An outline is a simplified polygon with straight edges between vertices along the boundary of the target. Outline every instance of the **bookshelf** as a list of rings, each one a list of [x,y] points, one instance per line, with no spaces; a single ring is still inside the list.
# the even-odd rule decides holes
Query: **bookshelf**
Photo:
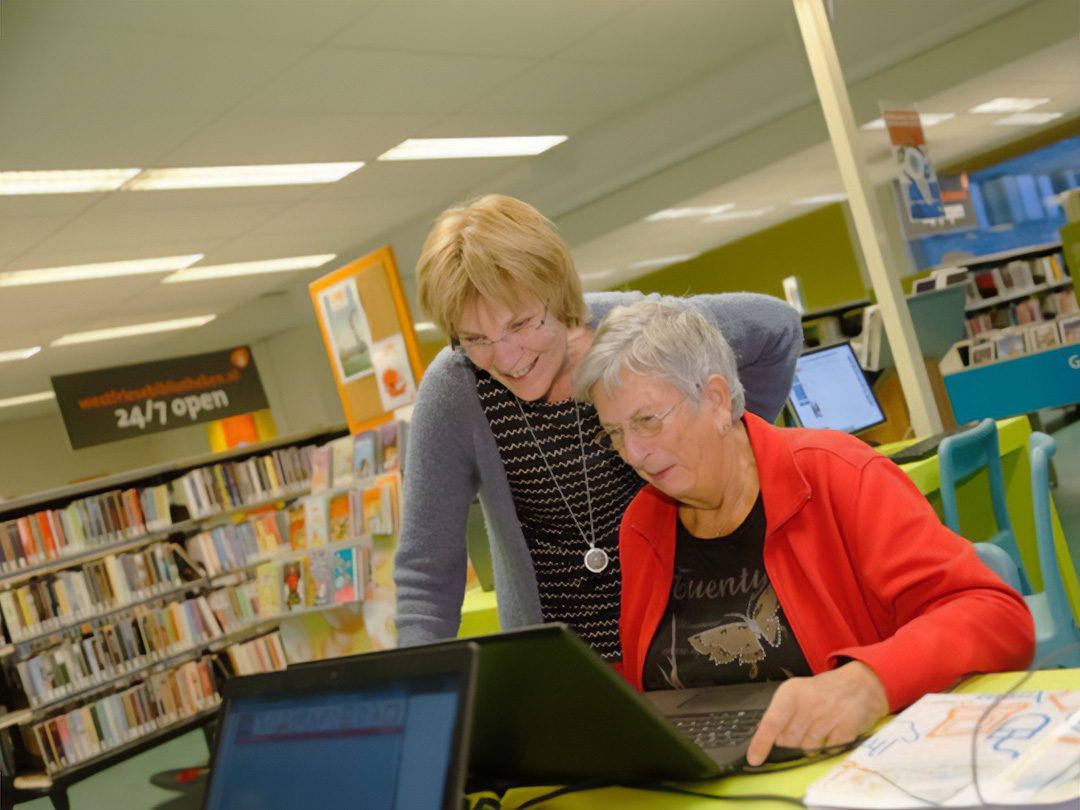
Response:
[[[992,330],[1036,322],[1077,311],[1077,306],[1072,277],[1062,252],[1062,242],[1051,242],[967,259],[934,269],[940,272],[953,267],[967,270],[968,279],[965,284],[967,299],[965,310],[968,338]]]
[[[285,654],[276,630],[288,611],[259,611],[253,574],[262,566],[304,556],[293,547],[286,516],[312,498],[312,457],[330,457],[328,446],[348,437],[344,429],[324,429],[229,451],[162,464],[0,503],[0,616],[3,620],[0,666],[0,803],[5,807],[47,794],[58,809],[68,807],[67,786],[122,759],[212,721],[225,677],[285,666]],[[238,537],[212,569],[190,552],[196,537],[213,535]],[[355,523],[349,525],[350,549],[371,544]],[[377,484],[379,479],[356,476],[355,488]]]

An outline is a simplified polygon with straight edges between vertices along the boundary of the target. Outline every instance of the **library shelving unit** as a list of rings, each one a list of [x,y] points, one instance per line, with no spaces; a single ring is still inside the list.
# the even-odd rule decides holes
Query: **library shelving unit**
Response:
[[[943,376],[956,419],[961,422],[988,417],[1001,418],[1035,412],[1044,408],[1080,403],[1080,346],[1064,344],[1034,352],[1029,346],[1024,354],[977,365],[972,364]],[[1027,329],[1046,323],[1055,315],[1060,319],[1074,316],[1076,306],[1072,272],[1076,271],[1075,262],[1070,259],[1069,244],[1053,242],[980,257],[959,264],[971,274],[999,273],[1012,262],[1027,262],[1034,268],[1041,265],[1043,273],[1037,273],[1033,283],[1022,284],[1007,292],[977,301],[969,301],[966,307],[969,320],[983,313],[994,312],[994,328],[1015,332],[1016,327]],[[1036,320],[1018,323],[1010,314],[1027,300],[1035,301]]]
[[[207,724],[216,716],[222,680],[234,673],[284,666],[284,654],[275,632],[281,617],[260,617],[242,597],[255,591],[248,562],[212,572],[190,556],[183,542],[200,533],[243,523],[244,517],[291,504],[309,492],[312,449],[347,434],[344,428],[327,429],[101,478],[0,503],[0,609],[4,632],[0,653],[0,808],[47,795],[58,810],[68,809],[67,787],[121,760]],[[192,491],[193,476],[199,476],[199,490]]]

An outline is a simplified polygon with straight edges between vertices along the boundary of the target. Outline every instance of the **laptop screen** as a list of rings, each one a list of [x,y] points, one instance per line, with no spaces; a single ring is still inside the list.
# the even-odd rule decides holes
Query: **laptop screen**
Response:
[[[286,682],[271,682],[270,690],[249,689],[227,698],[217,740],[205,807],[209,810],[243,810],[272,807],[282,810],[317,807],[347,807],[359,810],[388,810],[452,806],[460,800],[460,778],[453,778],[460,765],[461,725],[466,722],[461,676],[453,674],[419,676],[349,689],[347,676],[333,681],[318,677],[321,687],[292,689],[274,688]]]
[[[789,403],[798,423],[805,428],[826,428],[848,433],[854,433],[885,421],[885,416],[870,387],[849,343],[844,342],[804,353],[797,361]]]

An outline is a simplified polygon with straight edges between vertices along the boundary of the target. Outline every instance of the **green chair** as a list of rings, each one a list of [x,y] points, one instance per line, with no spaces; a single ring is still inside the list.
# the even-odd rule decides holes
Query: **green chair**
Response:
[[[1029,441],[1029,450],[1034,513],[1040,569],[1043,583],[1043,590],[1025,597],[1035,621],[1037,647],[1036,652],[1036,663],[1049,656],[1054,656],[1047,664],[1054,667],[1080,667],[1080,632],[1066,596],[1054,541],[1049,490],[1049,463],[1057,448],[1054,439],[1040,432],[1032,432]]]
[[[1019,574],[1021,594],[1031,594],[1032,589],[1021,558],[1008,510],[999,447],[996,422],[988,417],[971,429],[943,438],[938,448],[940,492],[945,524],[957,534],[961,534],[956,492],[961,481],[982,470],[987,472],[993,510],[997,532],[987,541],[1007,552]]]

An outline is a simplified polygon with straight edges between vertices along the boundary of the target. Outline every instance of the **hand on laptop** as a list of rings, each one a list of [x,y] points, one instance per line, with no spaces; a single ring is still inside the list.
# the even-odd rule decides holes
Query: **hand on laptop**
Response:
[[[807,678],[794,678],[785,682],[779,687],[761,721],[748,750],[747,761],[752,766],[761,765],[774,745],[812,752],[849,742],[868,730],[889,711],[887,696],[879,678],[869,667],[858,661],[851,661],[836,669]]]

